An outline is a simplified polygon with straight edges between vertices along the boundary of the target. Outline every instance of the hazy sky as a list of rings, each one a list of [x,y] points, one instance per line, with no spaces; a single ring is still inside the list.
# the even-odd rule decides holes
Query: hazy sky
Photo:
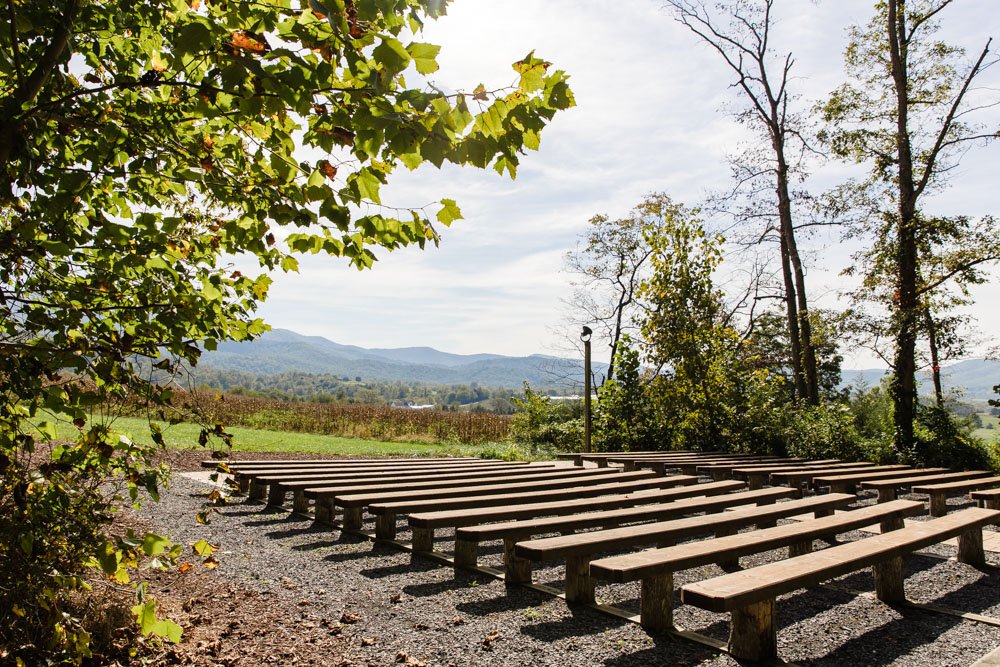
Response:
[[[490,171],[425,166],[413,173],[399,172],[382,194],[385,204],[419,207],[444,197],[456,198],[466,218],[445,231],[439,249],[381,252],[374,270],[359,272],[330,258],[302,257],[300,274],[278,275],[261,313],[271,325],[367,347],[429,346],[455,353],[487,352],[514,355],[562,352],[561,340],[578,332],[559,327],[569,276],[561,271],[563,255],[574,247],[594,213],[620,217],[650,191],[665,191],[676,200],[695,206],[710,191],[727,185],[726,155],[737,150],[744,132],[726,112],[738,99],[722,62],[653,0],[455,0],[447,16],[429,24],[422,39],[441,45],[440,68],[431,78],[445,88],[470,90],[483,81],[489,89],[515,80],[508,66],[531,50],[570,73],[578,107],[558,115],[543,133],[540,152],[525,155],[516,182]],[[795,84],[806,107],[832,90],[842,79],[841,58],[849,24],[868,21],[872,3],[865,0],[778,0],[779,23],[773,39],[777,49],[795,53]],[[971,152],[952,175],[952,186],[936,198],[935,206],[954,213],[998,213],[997,168],[1000,145]],[[833,235],[810,240],[808,282],[811,297],[817,305],[835,307],[845,282],[838,274],[849,261],[850,248]],[[996,0],[960,0],[941,16],[949,39],[978,52],[989,36],[1000,38],[1000,8]],[[978,291],[975,313],[986,336],[1000,330],[996,282]],[[850,173],[847,167],[832,163],[823,167],[818,183],[829,186]],[[877,363],[868,354],[858,353],[848,358],[847,367],[866,367]],[[595,349],[595,358],[606,357],[605,349]]]

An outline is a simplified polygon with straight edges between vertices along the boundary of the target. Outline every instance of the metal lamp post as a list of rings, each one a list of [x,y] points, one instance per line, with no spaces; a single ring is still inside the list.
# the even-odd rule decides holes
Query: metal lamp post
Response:
[[[591,395],[592,391],[591,384],[591,341],[592,331],[588,326],[583,326],[580,338],[584,345],[584,371],[585,375],[584,390],[584,452],[589,453],[591,450]]]

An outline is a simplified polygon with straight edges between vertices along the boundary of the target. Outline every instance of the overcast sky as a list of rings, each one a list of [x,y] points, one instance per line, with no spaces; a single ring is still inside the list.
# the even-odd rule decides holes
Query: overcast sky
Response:
[[[739,99],[729,85],[734,81],[719,59],[668,14],[656,0],[455,0],[445,17],[429,24],[422,39],[442,46],[439,71],[431,78],[445,88],[470,90],[483,81],[489,89],[513,81],[510,64],[532,50],[570,74],[578,106],[560,114],[543,133],[540,152],[525,155],[516,182],[490,171],[425,166],[413,173],[399,172],[382,194],[385,204],[416,207],[447,197],[457,199],[466,219],[445,230],[439,249],[381,252],[374,270],[359,272],[330,258],[304,257],[299,274],[278,275],[261,313],[272,326],[366,347],[430,346],[454,353],[487,352],[514,355],[562,352],[562,338],[577,334],[561,326],[562,300],[569,296],[568,275],[561,271],[563,255],[574,247],[592,215],[622,216],[647,193],[660,190],[689,205],[697,205],[708,192],[727,185],[726,155],[737,150],[744,132],[726,112]],[[868,21],[872,3],[865,0],[778,0],[779,22],[773,39],[777,49],[795,53],[796,86],[807,104],[826,95],[842,80],[842,53],[849,24]],[[997,192],[999,145],[970,153],[952,175],[952,187],[939,195],[934,207],[959,214],[1000,213]],[[831,235],[809,242],[808,285],[814,304],[836,308],[845,282],[838,274],[849,261],[850,247]],[[989,36],[1000,37],[1000,8],[995,0],[959,0],[942,16],[949,39],[978,52]],[[978,291],[975,312],[987,337],[1000,329],[1000,312],[995,283]],[[850,171],[834,163],[823,168],[819,183],[831,185]],[[872,356],[859,352],[849,356],[845,366],[858,368],[878,365]],[[607,357],[605,350],[595,349],[595,358]]]

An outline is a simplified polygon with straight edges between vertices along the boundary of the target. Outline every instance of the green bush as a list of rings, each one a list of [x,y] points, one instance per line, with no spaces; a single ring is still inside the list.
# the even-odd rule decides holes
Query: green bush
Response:
[[[524,399],[514,399],[515,403],[521,410],[512,417],[510,432],[511,441],[530,446],[533,453],[540,447],[547,447],[565,451],[576,451],[581,448],[583,439],[582,407],[579,402],[557,402],[532,390],[526,382],[524,388]]]
[[[904,455],[906,462],[915,465],[964,469],[977,469],[990,468],[993,462],[990,451],[982,440],[972,435],[971,422],[957,418],[946,410],[932,406],[919,406],[914,430],[915,447]]]

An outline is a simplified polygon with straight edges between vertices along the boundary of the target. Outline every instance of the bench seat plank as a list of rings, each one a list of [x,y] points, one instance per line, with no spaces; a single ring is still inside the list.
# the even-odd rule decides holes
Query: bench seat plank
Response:
[[[239,468],[299,466],[348,465],[403,464],[432,462],[441,463],[479,461],[487,461],[478,457],[428,457],[402,458],[379,457],[366,459],[354,458],[269,460],[206,460],[201,462],[202,467],[213,468],[223,463],[232,469]]]
[[[912,467],[900,464],[886,465],[879,465],[863,463],[854,468],[838,468],[834,471],[824,467],[783,472],[772,472],[770,478],[772,483],[793,485],[808,484],[812,482],[815,477],[837,473],[848,474],[858,472],[870,472],[912,470]]]
[[[424,528],[462,527],[500,521],[508,521],[522,519],[533,519],[546,516],[561,516],[589,510],[614,509],[652,503],[665,502],[698,496],[711,496],[744,489],[746,485],[739,482],[729,481],[718,483],[697,484],[697,478],[690,476],[661,477],[661,481],[676,480],[685,485],[678,487],[656,488],[631,493],[544,503],[532,503],[504,506],[423,512],[409,514],[408,522],[411,527]]]
[[[943,474],[931,477],[921,476],[914,476],[884,480],[871,480],[862,482],[861,487],[865,489],[877,490],[879,502],[883,502],[895,499],[898,490],[907,489],[915,485],[940,483],[987,477],[993,474],[988,471],[963,471]],[[959,492],[964,493],[965,489]]]
[[[726,509],[749,505],[773,504],[778,500],[797,496],[797,491],[789,488],[761,490],[711,496],[701,496],[654,504],[639,505],[632,507],[500,523],[473,526],[456,529],[456,554],[462,553],[461,562],[457,556],[455,565],[476,565],[478,543],[485,541],[503,539],[507,553],[512,550],[515,542],[546,533],[573,531],[589,528],[611,529],[622,525],[665,520],[702,513],[719,512]]]
[[[932,516],[944,516],[947,512],[947,497],[951,495],[963,494],[978,489],[988,488],[1000,486],[1000,477],[989,476],[975,479],[938,483],[933,483],[914,485],[911,490],[915,493],[925,493],[930,495],[930,512]]]
[[[449,486],[447,482],[440,484],[433,482],[408,483],[404,481],[372,487],[360,487],[349,484],[338,486],[319,485],[306,489],[306,496],[315,498],[334,497],[337,505],[345,507],[363,507],[375,502],[391,502],[395,500],[409,500],[432,499],[494,493],[549,489],[591,484],[599,484],[621,479],[622,481],[649,478],[641,473],[624,473],[611,470],[587,469],[548,474],[540,480],[527,482],[511,481],[496,477],[463,482],[460,486]]]
[[[775,597],[856,571],[880,561],[919,550],[989,524],[1000,522],[1000,511],[980,508],[971,508],[943,517],[914,523],[904,528],[815,552],[686,585],[682,589],[682,601],[715,612],[728,612],[734,609]]]
[[[863,472],[844,474],[831,474],[815,477],[812,481],[813,486],[817,488],[827,486],[832,490],[840,492],[853,492],[856,485],[870,480],[885,480],[912,477],[931,476],[948,472],[947,468],[925,468],[900,471],[887,471]]]

